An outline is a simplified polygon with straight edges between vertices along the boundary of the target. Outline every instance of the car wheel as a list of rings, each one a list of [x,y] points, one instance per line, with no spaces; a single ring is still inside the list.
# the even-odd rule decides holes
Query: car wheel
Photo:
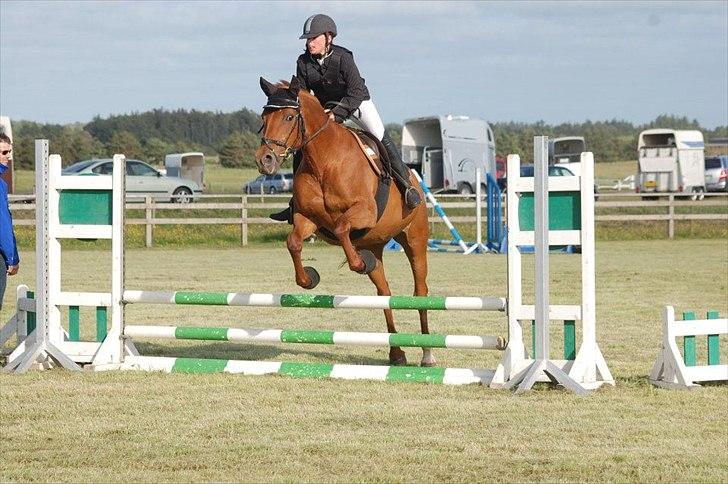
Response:
[[[272,195],[277,193],[277,191],[275,187],[273,186],[271,186],[268,193]]]
[[[188,188],[184,187],[179,187],[173,191],[174,196],[172,200],[173,202],[183,204],[192,203],[192,192]]]
[[[461,195],[469,195],[473,194],[472,188],[471,188],[469,184],[465,183],[461,184],[457,192]]]

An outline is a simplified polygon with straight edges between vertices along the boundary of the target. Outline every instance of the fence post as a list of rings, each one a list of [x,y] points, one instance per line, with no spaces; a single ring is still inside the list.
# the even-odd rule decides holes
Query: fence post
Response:
[[[241,246],[247,246],[248,242],[248,224],[247,217],[248,219],[247,195],[243,194],[241,198],[241,219],[242,217],[241,226]]]
[[[675,213],[674,200],[674,195],[670,193],[668,201],[668,213],[669,217],[668,222],[668,238],[673,240],[674,236],[675,226],[675,221],[674,217]]]
[[[152,205],[152,199],[150,195],[146,195],[145,198],[145,247],[149,248],[152,247],[153,235],[153,227],[152,223],[153,213],[151,203]]]

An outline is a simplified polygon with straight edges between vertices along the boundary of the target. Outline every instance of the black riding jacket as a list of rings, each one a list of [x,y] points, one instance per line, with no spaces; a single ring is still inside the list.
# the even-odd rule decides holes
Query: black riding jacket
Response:
[[[303,82],[305,90],[311,90],[323,106],[328,102],[334,101],[344,104],[331,108],[337,121],[341,122],[348,117],[358,108],[362,101],[370,99],[370,94],[360,73],[354,61],[352,52],[340,46],[332,45],[330,55],[326,57],[321,65],[307,52],[299,56],[297,63],[297,77]]]

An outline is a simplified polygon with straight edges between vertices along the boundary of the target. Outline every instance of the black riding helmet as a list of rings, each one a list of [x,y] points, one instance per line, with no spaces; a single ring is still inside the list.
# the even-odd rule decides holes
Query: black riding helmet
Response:
[[[305,22],[303,28],[303,33],[298,39],[307,39],[316,37],[331,31],[333,37],[337,36],[337,28],[333,19],[325,14],[316,14],[309,17]]]

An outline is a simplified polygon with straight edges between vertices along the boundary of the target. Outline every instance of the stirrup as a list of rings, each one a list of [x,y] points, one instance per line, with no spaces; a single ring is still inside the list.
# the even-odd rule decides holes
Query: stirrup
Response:
[[[422,201],[419,193],[414,187],[410,186],[405,191],[405,195],[404,197],[406,206],[410,209],[416,208]]]
[[[292,225],[292,220],[293,216],[291,208],[288,207],[283,210],[279,212],[269,215],[269,218],[276,221],[283,222],[287,222]]]

